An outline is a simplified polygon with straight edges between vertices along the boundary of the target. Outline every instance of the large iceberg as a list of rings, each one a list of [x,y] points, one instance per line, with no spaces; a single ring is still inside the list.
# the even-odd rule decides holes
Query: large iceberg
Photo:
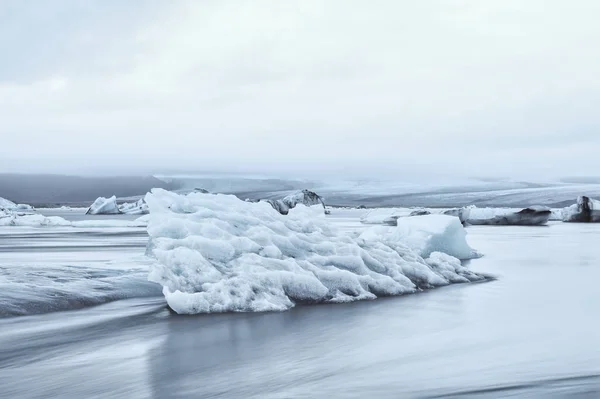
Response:
[[[577,198],[577,203],[563,210],[563,222],[581,222],[585,223],[596,222],[600,222],[600,201],[592,199],[586,196],[581,196]]]
[[[401,240],[405,235],[392,230],[364,232],[358,236],[340,233],[321,212],[298,204],[286,217],[274,211],[266,202],[253,203],[243,201],[234,196],[192,193],[184,196],[156,188],[144,197],[150,209],[148,254],[157,259],[150,270],[149,279],[162,285],[164,294],[171,309],[180,314],[238,311],[282,311],[301,303],[344,302],[411,293],[448,284],[484,280],[485,276],[463,267],[457,258],[435,251],[425,259],[419,254],[435,249],[454,249],[431,240],[416,251],[417,239],[407,245]],[[435,220],[436,240],[444,240],[444,232],[456,235],[457,223]],[[417,237],[418,225],[412,225],[410,237]]]
[[[323,199],[319,195],[314,192],[305,189],[289,195],[279,200],[268,200],[267,202],[282,215],[287,215],[291,209],[297,206],[295,205],[301,204],[307,206],[322,206],[326,214],[327,211]]]

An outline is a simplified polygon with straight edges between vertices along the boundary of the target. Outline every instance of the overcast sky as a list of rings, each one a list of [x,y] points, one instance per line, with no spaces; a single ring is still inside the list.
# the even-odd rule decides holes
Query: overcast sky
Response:
[[[166,172],[176,170],[244,171],[314,176],[324,172],[401,175],[418,172],[463,176],[531,176],[600,175],[600,0],[418,0],[363,1],[337,0],[237,1],[3,0],[0,7],[0,172],[121,173]]]

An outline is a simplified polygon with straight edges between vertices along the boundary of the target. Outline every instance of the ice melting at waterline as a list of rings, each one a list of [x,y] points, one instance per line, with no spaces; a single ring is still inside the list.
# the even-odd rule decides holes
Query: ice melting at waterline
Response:
[[[193,193],[183,196],[157,188],[144,198],[150,210],[148,253],[157,259],[149,272],[149,280],[161,284],[168,304],[176,312],[182,314],[237,311],[280,311],[289,309],[299,303],[338,303],[411,293],[421,290],[450,284],[486,280],[485,276],[463,267],[458,259],[442,251],[473,257],[477,254],[467,245],[462,227],[456,218],[439,215],[434,227],[422,233],[415,224],[405,231],[383,230],[367,230],[357,237],[341,233],[327,221],[321,207],[296,206],[284,217],[265,202],[254,203],[242,201],[233,196]],[[403,236],[413,238],[407,244],[402,241]],[[418,243],[419,235],[425,242]]]

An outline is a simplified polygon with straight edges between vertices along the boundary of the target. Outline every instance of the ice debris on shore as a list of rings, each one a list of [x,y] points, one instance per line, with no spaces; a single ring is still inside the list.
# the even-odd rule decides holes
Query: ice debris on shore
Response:
[[[299,303],[345,302],[412,293],[421,290],[450,284],[485,280],[485,276],[463,267],[458,259],[438,250],[467,255],[475,254],[466,244],[454,245],[446,243],[466,239],[456,218],[448,217],[423,221],[424,225],[434,224],[423,233],[415,223],[406,230],[368,230],[357,236],[339,232],[326,218],[323,212],[299,204],[285,216],[273,211],[267,202],[245,202],[233,196],[192,193],[184,196],[160,189],[155,189],[144,198],[150,209],[148,254],[156,259],[149,272],[149,280],[161,284],[168,304],[176,313],[185,314],[238,311],[284,311]],[[407,235],[413,241],[404,242]]]

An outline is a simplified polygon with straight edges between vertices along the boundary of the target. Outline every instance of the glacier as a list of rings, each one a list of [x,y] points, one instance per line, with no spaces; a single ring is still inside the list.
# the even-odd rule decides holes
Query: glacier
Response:
[[[245,202],[232,195],[191,193],[185,196],[159,189],[154,189],[144,197],[150,209],[148,230],[149,238],[147,254],[156,260],[150,268],[148,279],[163,286],[163,293],[170,308],[178,314],[229,312],[282,311],[301,303],[335,303],[372,299],[382,296],[401,295],[450,284],[487,280],[487,276],[469,270],[455,257],[432,250],[451,248],[435,242],[444,239],[444,234],[455,234],[459,227],[456,220],[436,220],[435,239],[416,250],[417,224],[409,229],[415,241],[407,244],[402,241],[403,234],[390,229],[386,231],[367,230],[357,236],[341,233],[326,218],[322,211],[299,204],[284,217],[265,202]],[[459,235],[448,240],[464,240],[464,235]],[[420,253],[429,253],[425,259]],[[467,251],[466,247],[456,248]]]
[[[579,222],[588,223],[592,222],[595,223],[600,222],[600,201],[591,198],[586,196],[581,196],[577,198],[577,203],[570,206],[563,210],[563,222]]]

